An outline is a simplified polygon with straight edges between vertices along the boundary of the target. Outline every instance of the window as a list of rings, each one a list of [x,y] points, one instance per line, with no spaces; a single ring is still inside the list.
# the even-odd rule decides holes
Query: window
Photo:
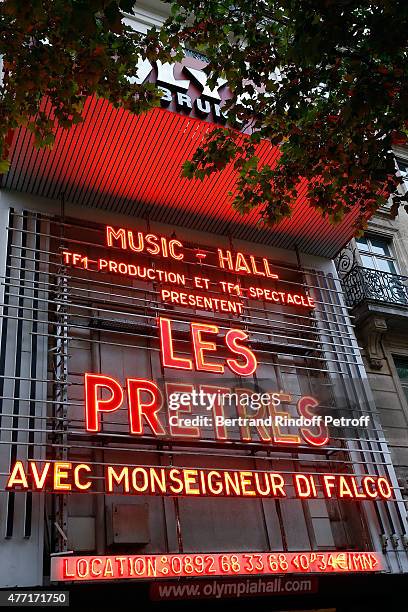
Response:
[[[405,185],[408,186],[408,160],[398,159],[397,157],[396,161],[398,169],[400,174],[403,179]]]
[[[404,392],[408,402],[408,357],[400,357],[394,356],[393,358],[398,375]]]
[[[390,241],[382,237],[366,236],[355,240],[359,251],[363,266],[367,268],[390,273],[397,274],[397,268],[395,259],[391,249]]]

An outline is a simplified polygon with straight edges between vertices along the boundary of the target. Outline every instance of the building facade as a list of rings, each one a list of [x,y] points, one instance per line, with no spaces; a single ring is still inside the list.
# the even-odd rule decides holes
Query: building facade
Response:
[[[375,341],[376,352],[370,353],[362,326],[372,317],[370,300],[353,301],[350,276],[332,260],[352,236],[354,212],[333,228],[310,209],[300,190],[292,218],[273,229],[259,228],[255,211],[243,219],[231,209],[227,194],[235,182],[232,167],[200,183],[180,178],[180,167],[212,125],[225,123],[221,104],[229,94],[226,81],[211,91],[206,84],[203,59],[190,51],[180,65],[140,64],[140,80],[151,79],[164,89],[163,107],[137,118],[100,100],[88,100],[83,123],[68,132],[58,130],[53,150],[36,150],[24,128],[14,133],[10,171],[3,179],[0,200],[1,227],[0,462],[0,586],[69,589],[76,601],[115,603],[123,592],[154,608],[157,602],[188,606],[192,599],[209,599],[221,606],[234,597],[237,606],[256,596],[262,609],[373,609],[382,592],[397,590],[408,569],[406,508],[404,500],[405,432],[404,368],[401,329],[405,304],[380,306],[393,312],[374,314],[374,327],[393,330],[396,346]],[[371,233],[361,243],[361,254],[394,278],[400,272],[390,246],[382,248]],[[140,30],[161,20],[160,7],[150,4],[130,20]],[[277,152],[267,143],[259,144],[258,156],[270,164]],[[360,326],[359,309],[364,303],[370,311]],[[390,418],[388,396],[395,405]]]
[[[401,206],[396,217],[391,215],[390,207],[386,206],[371,219],[364,237],[353,241],[337,257],[336,262],[346,296],[346,302],[350,306],[369,381],[389,445],[392,451],[393,459],[404,495],[407,495],[408,470],[407,369],[408,341],[408,291],[407,287],[408,269],[408,212]],[[405,180],[408,156],[405,149],[395,148],[398,171],[405,181],[400,189],[406,190]]]

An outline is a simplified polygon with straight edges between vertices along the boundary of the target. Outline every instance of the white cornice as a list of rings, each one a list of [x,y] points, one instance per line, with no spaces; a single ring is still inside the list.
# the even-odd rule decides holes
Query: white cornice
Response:
[[[170,13],[170,5],[164,3],[156,0],[156,1],[153,0],[149,2],[137,2],[134,6],[133,13],[124,13],[126,23],[138,31],[144,33],[152,27],[160,28]]]

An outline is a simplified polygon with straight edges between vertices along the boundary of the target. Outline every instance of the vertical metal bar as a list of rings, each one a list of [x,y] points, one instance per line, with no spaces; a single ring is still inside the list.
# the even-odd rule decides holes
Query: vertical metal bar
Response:
[[[375,432],[377,443],[369,442],[361,438],[358,443],[354,443],[352,447],[356,447],[364,451],[369,451],[364,454],[373,467],[374,472],[380,475],[385,471],[395,490],[396,494],[396,501],[391,508],[388,504],[382,505],[375,503],[372,506],[375,511],[382,530],[383,544],[383,549],[386,550],[388,540],[390,540],[393,548],[394,557],[387,551],[386,559],[389,564],[393,558],[395,558],[399,571],[402,571],[402,557],[396,549],[395,543],[398,543],[398,535],[405,536],[407,532],[406,513],[398,487],[398,482],[388,449],[388,447],[379,418],[378,425]],[[373,410],[373,415],[377,416],[378,414],[375,409],[375,404],[368,386],[361,381],[361,387],[363,398]],[[376,450],[380,450],[383,454],[379,455],[381,462],[385,467],[379,469],[374,457],[370,451],[374,449],[374,444]],[[350,372],[350,366],[354,367],[356,374],[361,378],[358,365],[349,363],[347,367]],[[335,294],[332,298],[338,304],[342,304],[339,295]],[[358,398],[358,391],[353,381],[353,391]],[[397,526],[400,532],[397,536]],[[386,527],[388,527],[388,535],[386,532]],[[408,552],[405,550],[405,556]],[[333,284],[334,280],[330,279]]]
[[[95,535],[96,553],[100,555],[105,554],[106,550],[106,523],[105,500],[103,474],[104,450],[98,446],[103,443],[95,442],[95,449],[93,453],[94,460],[96,463],[96,476],[101,478],[96,481],[96,487],[99,493],[95,498],[95,527],[96,531]],[[91,357],[92,371],[100,372],[101,366],[101,356],[100,352],[101,346],[98,342],[91,342]],[[91,339],[93,334],[100,341],[100,331],[95,330],[91,330]],[[92,317],[98,317],[98,310],[92,310]]]
[[[362,399],[368,400],[368,404],[373,406],[373,402],[368,397],[365,391],[360,372],[361,368],[356,362],[356,358],[354,358],[354,362],[350,359],[346,366],[339,363],[333,365],[330,375],[337,384],[342,388],[349,410],[354,410],[354,403],[359,403]],[[377,541],[386,538],[386,526],[382,514],[382,508],[374,501],[370,508],[360,509],[360,513],[364,515],[364,525],[366,541],[371,541],[371,547],[374,536]],[[355,458],[362,457],[358,450],[365,450],[362,439],[359,443],[350,441],[346,443],[345,451],[351,461]],[[364,453],[368,465],[361,466],[356,464],[355,469],[355,473],[368,473],[370,464],[375,472],[377,468],[374,456]],[[320,278],[316,276],[316,284],[320,285],[319,294],[323,296],[328,283],[328,277],[322,275]],[[326,307],[326,316],[332,313],[333,320],[332,327],[336,330],[338,330],[337,320],[342,314],[335,315],[333,309]],[[364,396],[363,398],[352,377],[358,378],[361,380]],[[379,533],[374,533],[374,517],[375,517]],[[337,305],[341,305],[338,296],[331,298],[336,301]],[[386,554],[386,561],[391,570],[389,557]],[[344,320],[347,321],[347,314],[344,312]],[[368,444],[368,449],[372,448],[372,445]],[[366,513],[370,510],[370,516]],[[329,353],[331,349],[326,349]]]
[[[36,234],[35,238],[34,269],[33,275],[34,283],[33,282],[32,316],[33,320],[32,325],[32,331],[34,332],[31,336],[30,379],[30,384],[29,395],[30,399],[29,406],[29,416],[28,425],[29,429],[34,429],[35,423],[36,404],[34,400],[36,396],[37,360],[37,350],[38,336],[34,333],[38,331],[38,289],[39,271],[40,233],[40,222],[36,214],[35,217],[35,230]],[[28,539],[31,535],[32,529],[31,521],[32,517],[32,503],[33,501],[31,492],[27,492],[26,497],[24,532],[24,537]],[[27,456],[28,460],[34,459],[34,451],[35,435],[34,431],[30,431],[28,435],[28,440],[30,444],[28,447]]]
[[[21,233],[21,245],[20,249],[21,257],[19,277],[20,282],[18,292],[18,317],[16,328],[16,349],[14,369],[15,380],[14,381],[14,391],[13,410],[11,443],[10,452],[10,467],[14,464],[17,458],[18,438],[19,433],[18,431],[20,411],[20,398],[21,380],[20,380],[22,364],[23,319],[24,313],[24,283],[26,271],[24,258],[26,254],[25,250],[27,239],[27,213],[25,213],[22,220],[23,230]],[[6,537],[10,539],[13,535],[14,523],[15,492],[11,491],[8,493],[6,527]]]
[[[4,389],[6,370],[6,352],[7,344],[8,322],[10,295],[9,283],[5,283],[4,290],[4,299],[3,297],[4,304],[2,310],[1,332],[0,355],[0,396],[4,396]],[[13,241],[12,230],[9,228],[7,239],[6,265],[5,272],[6,278],[10,278],[11,268],[11,245]],[[9,216],[9,227],[12,227],[13,221],[13,209],[10,209]],[[2,417],[2,410],[0,410],[0,431],[1,433]]]
[[[178,547],[179,553],[184,551],[181,525],[179,504],[177,498],[173,497],[173,502],[176,521],[176,530]],[[165,531],[165,540],[166,550],[169,551],[169,537],[167,523],[166,500],[162,497],[163,520]],[[148,349],[151,347],[151,341],[150,337],[147,337],[146,342],[146,347],[148,351],[151,380],[153,378],[153,374],[152,351]],[[157,308],[157,290],[160,289],[157,282],[153,281],[152,284],[153,295],[156,308]],[[160,359],[160,365],[163,387],[165,386],[165,370]],[[146,226],[148,231],[150,231],[150,219],[148,214],[146,220]],[[173,464],[173,455],[169,454],[169,463]],[[150,258],[150,263],[154,268],[156,264],[154,260]],[[145,304],[145,314],[148,315],[148,311]],[[156,449],[160,449],[158,445]],[[161,455],[160,457],[160,464],[161,462]]]
[[[69,299],[68,285],[66,275],[66,267],[61,263],[57,268],[56,275],[54,299],[58,302],[55,307],[56,331],[55,345],[53,350],[55,384],[54,389],[54,416],[58,417],[57,426],[60,431],[57,442],[62,445],[57,452],[58,458],[65,462],[68,458],[67,444],[68,440],[67,429],[67,395],[69,338],[68,333],[68,314],[67,306]],[[56,496],[55,513],[55,541],[57,552],[67,551],[67,539],[62,535],[67,533],[67,496],[63,494]],[[60,223],[60,250],[64,249],[64,224]],[[62,195],[61,204],[61,220],[64,221],[64,199]]]
[[[288,551],[288,545],[282,511],[281,503],[279,499],[275,499],[274,501],[280,529],[282,541],[283,549],[284,551]],[[276,362],[276,355],[271,358],[275,362],[273,366],[275,373],[277,383],[280,390],[283,390],[283,382],[279,366]],[[273,468],[273,465],[271,461],[271,468]]]

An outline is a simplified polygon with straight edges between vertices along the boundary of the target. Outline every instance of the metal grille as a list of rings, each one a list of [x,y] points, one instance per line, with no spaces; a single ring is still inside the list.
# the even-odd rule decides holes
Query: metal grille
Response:
[[[362,431],[344,430],[333,435],[328,446],[318,451],[304,445],[285,449],[256,440],[243,445],[238,439],[225,443],[207,436],[193,444],[166,438],[160,441],[147,433],[137,438],[130,436],[125,426],[126,416],[121,411],[104,419],[102,432],[92,436],[84,429],[83,374],[86,369],[124,376],[132,370],[153,379],[174,380],[160,365],[156,319],[162,313],[178,323],[178,346],[181,354],[186,351],[185,333],[192,312],[175,306],[169,310],[158,298],[158,285],[110,275],[93,274],[62,265],[62,249],[86,248],[90,256],[104,248],[102,226],[30,213],[11,212],[3,310],[0,378],[2,430],[1,434],[2,484],[15,458],[85,461],[101,468],[107,463],[151,465],[229,465],[289,472],[386,475],[399,491],[389,453],[370,393],[339,282],[322,272],[274,262],[282,283],[288,288],[301,290],[315,299],[315,311],[300,312],[265,303],[247,301],[242,315],[233,322],[249,332],[259,359],[258,377],[292,393],[293,397],[324,390],[325,408],[339,415],[356,416],[368,412],[372,418],[369,429]],[[390,570],[401,571],[406,560],[406,512],[400,497],[396,500],[359,505],[339,500],[324,501],[316,517],[311,502],[296,500],[250,500],[250,505],[239,505],[242,517],[256,517],[256,532],[250,534],[260,549],[290,550],[301,547],[314,550],[329,548],[385,549]],[[194,545],[191,529],[198,512],[183,500],[163,499],[154,511],[161,514],[163,541],[151,543],[152,548],[190,550]],[[5,536],[31,538],[34,521],[42,521],[43,502],[32,494],[8,493],[4,497]],[[89,501],[74,501],[74,496],[49,496],[46,501],[46,550],[53,552],[67,550],[70,508],[89,505]],[[94,492],[91,512],[97,524],[96,547],[99,553],[107,550],[104,525],[111,501],[104,496],[102,486]],[[210,319],[223,329],[231,323],[228,317],[196,311],[195,318]],[[332,544],[319,542],[318,526],[324,520],[331,530]],[[226,520],[236,500],[218,501]],[[23,531],[18,517],[25,516]],[[192,253],[197,245],[186,245]]]
[[[392,305],[404,306],[408,306],[408,277],[354,265],[351,269],[342,279],[342,283],[344,288],[347,304],[353,307],[366,300],[371,300],[375,302]]]

